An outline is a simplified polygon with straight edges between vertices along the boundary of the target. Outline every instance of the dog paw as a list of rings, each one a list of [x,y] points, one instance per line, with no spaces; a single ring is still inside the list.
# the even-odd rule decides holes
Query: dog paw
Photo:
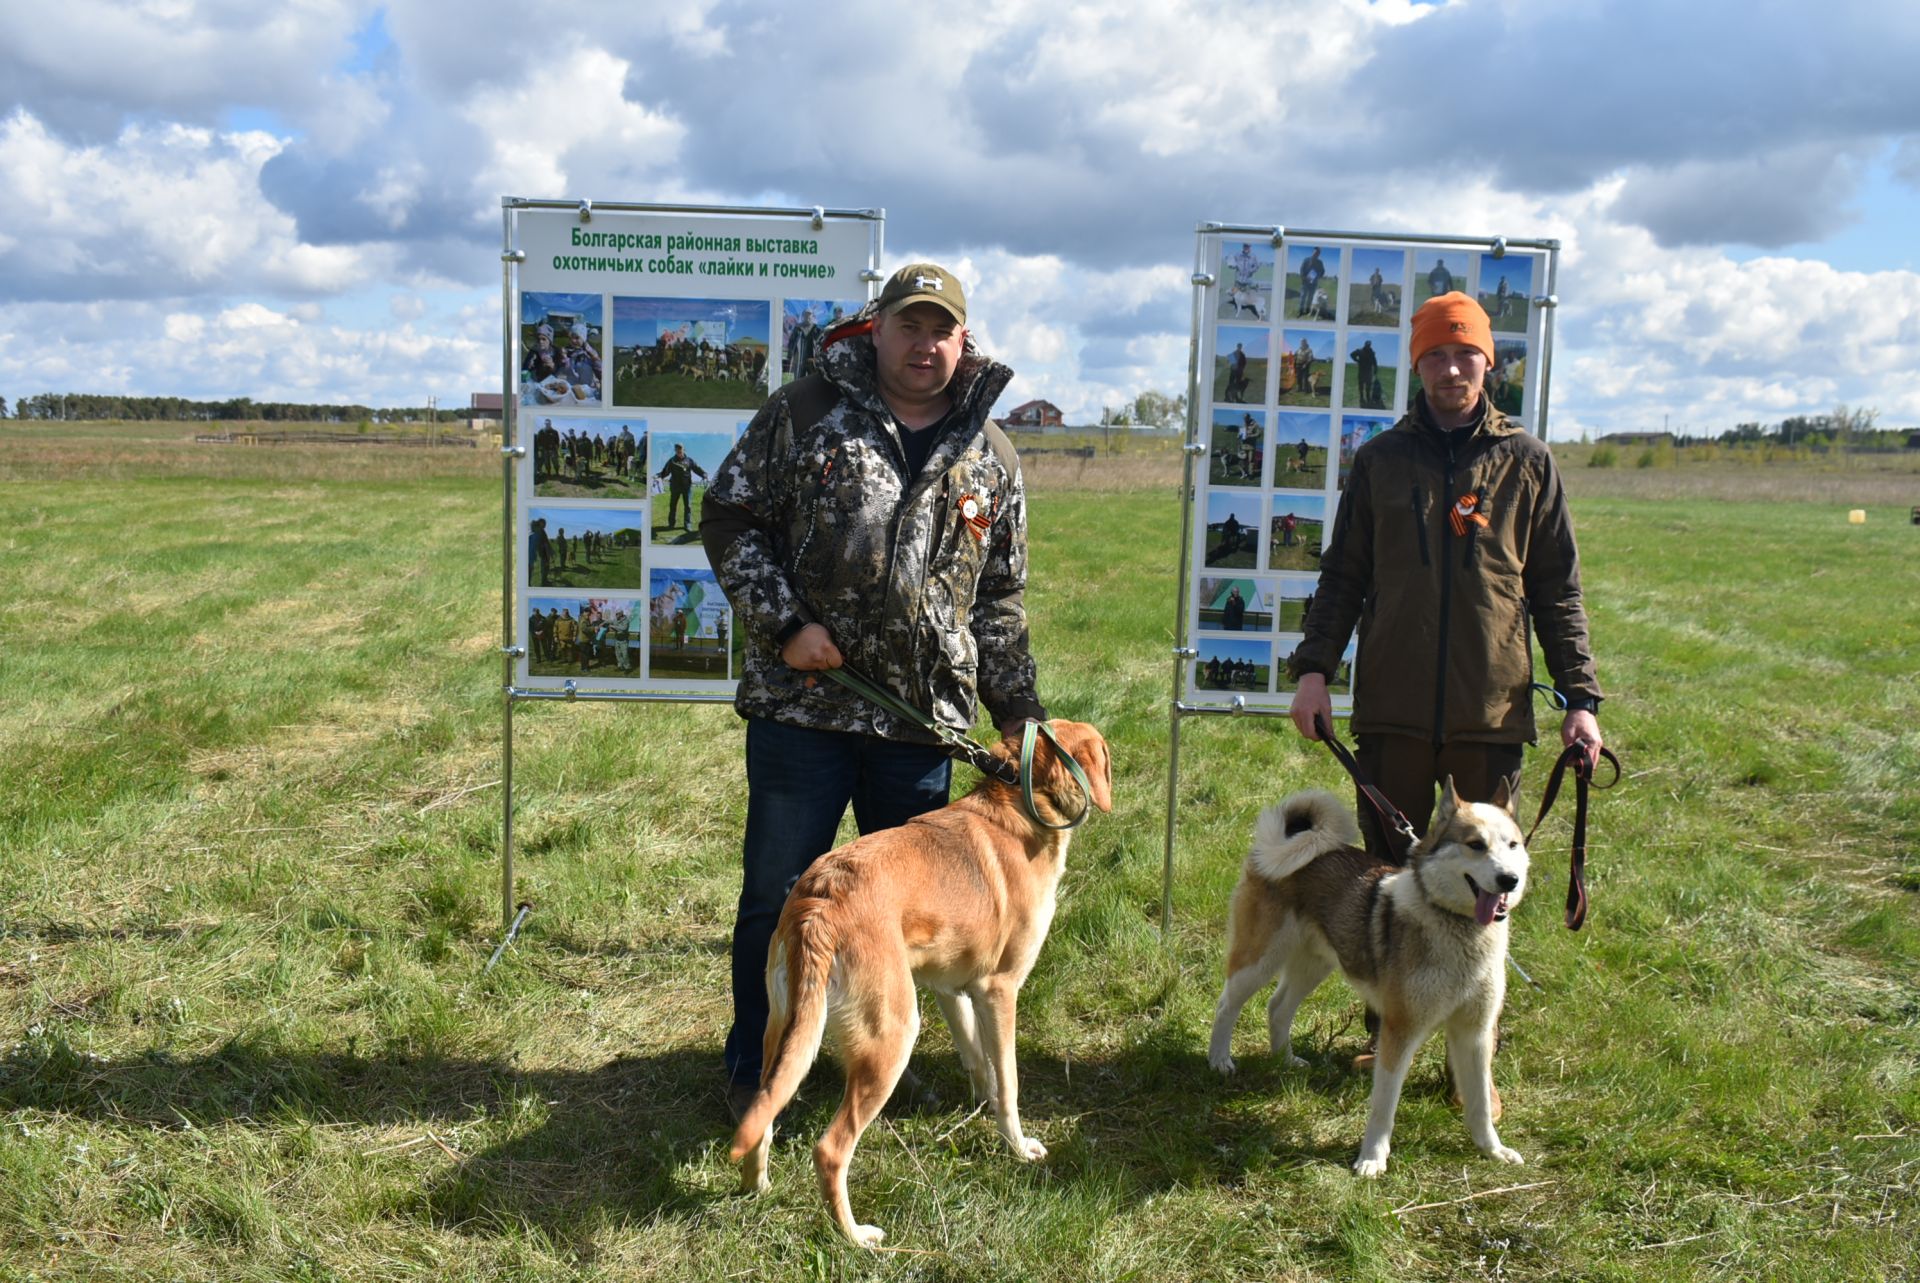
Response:
[[[1367,1178],[1376,1178],[1384,1173],[1387,1167],[1387,1158],[1371,1158],[1363,1156],[1354,1161],[1353,1170],[1356,1175]]]
[[[1231,1076],[1237,1072],[1237,1064],[1231,1055],[1223,1053],[1209,1057],[1210,1066],[1224,1076]]]
[[[743,1172],[741,1184],[738,1192],[743,1195],[762,1195],[771,1189],[770,1173],[763,1171],[756,1175]]]
[[[1023,1161],[1037,1162],[1046,1158],[1048,1153],[1046,1146],[1036,1139],[1022,1136],[1013,1146],[1014,1153]]]
[[[885,1231],[878,1226],[867,1224],[855,1224],[849,1234],[850,1239],[859,1246],[870,1249],[877,1249],[885,1238]]]
[[[1309,1067],[1309,1062],[1304,1058],[1288,1051],[1284,1057],[1284,1062],[1287,1067],[1294,1069],[1303,1069]]]
[[[1489,1157],[1499,1162],[1514,1165],[1524,1165],[1524,1157],[1516,1151],[1502,1144],[1496,1144],[1486,1151]]]

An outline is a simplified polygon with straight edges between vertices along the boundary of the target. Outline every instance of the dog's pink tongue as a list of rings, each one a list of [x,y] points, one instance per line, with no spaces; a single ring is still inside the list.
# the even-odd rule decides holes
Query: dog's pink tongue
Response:
[[[1475,915],[1478,925],[1490,926],[1498,913],[1505,911],[1506,895],[1481,890],[1477,892]]]

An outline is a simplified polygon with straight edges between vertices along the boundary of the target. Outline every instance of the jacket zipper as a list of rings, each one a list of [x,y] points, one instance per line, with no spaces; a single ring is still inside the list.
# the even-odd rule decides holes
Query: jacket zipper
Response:
[[[1444,742],[1446,680],[1448,668],[1448,649],[1450,633],[1451,558],[1445,555],[1445,548],[1450,537],[1451,523],[1443,520],[1439,537],[1442,543],[1437,665],[1432,742],[1437,750]],[[1441,503],[1450,506],[1452,502],[1456,461],[1453,440],[1450,434],[1446,438],[1446,462]]]
[[[841,448],[836,446],[821,470],[818,486],[809,505],[807,517],[807,529],[793,555],[794,564],[799,564],[810,545],[816,531],[819,509]]]
[[[1428,538],[1423,515],[1423,498],[1420,486],[1416,481],[1411,490],[1411,508],[1414,526],[1417,533],[1422,566],[1431,566],[1428,542]]]
[[[883,433],[893,445],[902,482],[900,495],[891,524],[883,592],[889,595],[893,592],[901,523],[912,508],[915,477],[908,476],[904,450],[892,433]],[[909,629],[911,652],[909,656],[910,669],[919,676],[919,688],[913,692],[917,702],[923,705],[931,704],[931,683],[924,677],[928,667],[922,661],[920,628]],[[919,589],[923,600],[931,561],[922,566]],[[956,401],[949,407],[949,414],[969,409]],[[941,445],[937,438],[930,446],[929,460]],[[943,472],[943,500],[950,480]],[[949,421],[947,432],[953,431]]]

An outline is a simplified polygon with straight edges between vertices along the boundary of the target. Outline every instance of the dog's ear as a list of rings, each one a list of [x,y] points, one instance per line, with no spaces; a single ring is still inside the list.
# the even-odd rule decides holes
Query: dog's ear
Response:
[[[1455,788],[1452,777],[1450,773],[1443,777],[1440,801],[1440,812],[1442,816],[1448,816],[1456,812],[1460,806],[1460,800]]]
[[[1112,810],[1112,765],[1110,747],[1096,729],[1088,725],[1080,727],[1085,733],[1084,741],[1074,746],[1074,756],[1081,764],[1089,780],[1092,802],[1102,813]]]
[[[1500,780],[1489,803],[1505,811],[1509,816],[1517,819],[1515,808],[1516,798],[1509,785],[1509,780],[1503,776]]]
[[[1107,744],[1097,730],[1088,724],[1055,719],[1050,723],[1059,739],[1059,746],[1078,763],[1088,782],[1088,801],[1102,812],[1111,812],[1111,757]],[[1078,811],[1081,805],[1079,786],[1064,763],[1054,760],[1050,762],[1049,779],[1050,791],[1062,813],[1070,815]]]

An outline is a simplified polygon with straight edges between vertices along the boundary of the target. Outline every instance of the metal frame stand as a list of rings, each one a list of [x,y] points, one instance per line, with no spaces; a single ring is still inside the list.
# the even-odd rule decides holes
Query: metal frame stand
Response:
[[[516,550],[520,544],[515,527],[518,463],[529,451],[519,440],[518,367],[516,347],[520,326],[519,268],[527,256],[517,245],[517,215],[525,210],[568,210],[586,224],[596,212],[805,219],[817,231],[829,218],[863,220],[869,225],[868,263],[859,278],[869,298],[884,277],[878,269],[883,253],[885,209],[844,209],[823,207],[756,207],[608,202],[503,197],[502,465],[503,469],[502,566],[502,751],[501,890],[503,936],[485,967],[489,972],[512,943],[534,909],[530,901],[516,901],[514,763],[514,705],[521,700],[732,704],[732,694],[581,690],[569,679],[558,689],[516,687],[515,664],[526,652],[516,641]]]
[[[1200,365],[1203,326],[1210,322],[1206,305],[1217,282],[1207,252],[1213,237],[1269,238],[1275,249],[1276,294],[1284,294],[1285,265],[1280,250],[1287,240],[1367,242],[1407,246],[1438,245],[1483,251],[1498,259],[1510,249],[1543,250],[1546,263],[1545,291],[1529,300],[1542,314],[1540,369],[1535,418],[1541,440],[1546,441],[1554,313],[1557,306],[1558,240],[1513,240],[1503,237],[1394,234],[1231,224],[1208,221],[1196,227],[1186,435],[1184,444],[1181,543],[1172,684],[1161,921],[1163,939],[1171,934],[1174,855],[1177,832],[1182,720],[1189,716],[1290,717],[1286,708],[1248,705],[1243,695],[1224,705],[1187,702],[1186,664],[1198,654],[1188,641],[1188,607],[1193,569],[1191,558],[1196,491],[1195,459],[1205,457],[1208,448],[1201,434],[1204,394]]]

